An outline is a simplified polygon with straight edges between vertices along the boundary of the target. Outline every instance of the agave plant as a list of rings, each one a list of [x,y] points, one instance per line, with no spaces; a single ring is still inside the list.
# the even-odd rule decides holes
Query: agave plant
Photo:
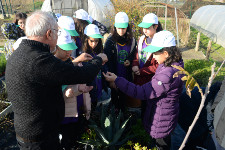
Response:
[[[117,148],[115,147],[123,144],[131,137],[130,133],[124,134],[123,134],[126,128],[126,126],[131,117],[130,115],[126,120],[123,121],[123,113],[120,111],[118,115],[116,115],[115,108],[113,107],[108,115],[106,109],[102,106],[101,114],[100,119],[100,125],[96,125],[98,124],[94,121],[90,119],[90,123],[89,127],[95,130],[96,134],[97,134],[96,139],[82,140],[80,143],[93,146],[96,148],[94,149],[108,149],[113,150]]]

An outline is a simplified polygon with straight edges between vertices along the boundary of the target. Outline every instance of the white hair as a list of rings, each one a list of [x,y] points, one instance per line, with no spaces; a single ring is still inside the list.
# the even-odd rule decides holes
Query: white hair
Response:
[[[54,31],[58,28],[56,20],[49,12],[37,11],[31,15],[31,16],[27,18],[26,23],[25,30],[27,38],[28,37],[43,37],[49,29],[53,31],[53,32],[57,32],[58,31]]]

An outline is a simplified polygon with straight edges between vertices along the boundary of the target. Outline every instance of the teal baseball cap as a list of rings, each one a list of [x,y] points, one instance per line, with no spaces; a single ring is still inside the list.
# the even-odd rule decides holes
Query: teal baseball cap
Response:
[[[156,35],[154,35],[151,43],[152,44],[143,49],[143,51],[153,53],[158,51],[166,47],[169,47],[176,46],[175,39],[174,35],[169,31],[163,30],[165,31],[161,31],[157,33],[154,34]]]
[[[59,29],[58,33],[58,37],[57,44],[61,49],[67,51],[74,50],[78,48],[76,45],[72,40],[70,35],[68,31],[67,33],[67,31],[63,29]]]
[[[103,36],[101,35],[99,30],[97,26],[93,24],[90,24],[86,26],[84,32],[84,34],[90,37],[95,38],[103,38]]]
[[[137,26],[144,28],[148,28],[152,26],[154,24],[158,24],[158,18],[155,14],[151,13],[150,13],[148,14],[147,14],[144,16],[142,22]]]
[[[128,15],[124,12],[118,12],[115,17],[115,22],[114,26],[117,28],[127,28],[128,26],[129,20]]]
[[[74,21],[71,17],[67,16],[63,16],[59,17],[58,21],[58,25],[59,27],[64,29],[65,30],[70,33],[71,36],[79,36],[79,35],[75,29],[75,25]]]

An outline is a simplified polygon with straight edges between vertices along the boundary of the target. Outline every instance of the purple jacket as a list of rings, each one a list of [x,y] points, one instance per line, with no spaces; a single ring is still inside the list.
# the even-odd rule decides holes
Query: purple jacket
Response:
[[[163,138],[167,136],[172,132],[176,125],[178,120],[179,108],[179,97],[182,92],[183,81],[181,79],[182,75],[173,79],[173,74],[179,70],[172,67],[167,67],[163,65],[165,64],[160,64],[157,69],[154,76],[153,76],[151,81],[141,86],[139,86],[127,81],[125,78],[118,77],[115,82],[116,86],[123,92],[132,97],[137,98],[143,100],[147,100],[147,105],[145,115],[143,120],[145,129],[149,132],[152,137],[156,139],[159,138]],[[183,60],[177,63],[173,63],[173,65],[184,67]]]

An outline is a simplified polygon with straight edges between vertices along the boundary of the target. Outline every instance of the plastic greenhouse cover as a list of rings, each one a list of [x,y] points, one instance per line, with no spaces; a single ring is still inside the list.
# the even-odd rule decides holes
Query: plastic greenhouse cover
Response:
[[[102,23],[108,27],[110,26],[110,24],[108,16],[114,16],[115,14],[113,5],[110,0],[88,0],[88,12],[92,17],[93,19],[98,21]]]
[[[83,9],[87,11],[92,17],[93,19],[98,21],[102,23],[108,27],[110,24],[108,20],[107,15],[111,15],[114,16],[115,14],[113,5],[110,0],[45,0],[42,6],[42,11],[52,11],[55,13],[59,13],[66,16],[71,16],[72,18],[74,11],[75,11],[82,8]]]
[[[224,47],[225,47],[225,6],[223,5],[207,5],[209,6],[204,6],[199,8],[193,15],[190,22],[190,25],[196,29],[204,34],[218,44]]]

